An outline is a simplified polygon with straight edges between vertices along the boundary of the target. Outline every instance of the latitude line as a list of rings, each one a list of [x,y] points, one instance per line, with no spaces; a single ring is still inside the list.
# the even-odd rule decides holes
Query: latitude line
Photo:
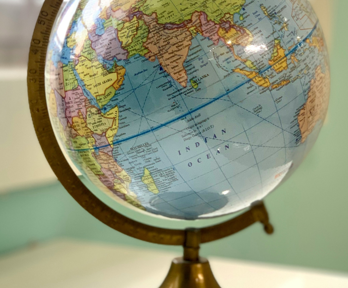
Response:
[[[258,164],[256,160],[257,159],[255,159],[256,163],[255,161],[256,164],[254,164],[258,166]],[[245,131],[245,128],[244,131],[247,137],[248,137]],[[260,170],[258,167],[259,172],[260,174]],[[285,141],[284,140],[284,144],[285,146]],[[283,133],[284,136],[284,132],[280,132]],[[253,164],[252,168],[254,166]],[[165,199],[164,201],[166,202]],[[255,153],[254,156],[255,157]],[[190,114],[191,114],[191,113],[190,112]],[[279,114],[278,115],[279,117]],[[243,126],[243,128],[244,128],[244,127]],[[153,132],[153,131],[152,130],[152,132]],[[250,141],[249,140],[249,142],[250,142]],[[285,148],[286,148],[287,147],[285,147]],[[279,151],[279,150],[278,149],[278,151]],[[262,183],[262,180],[261,181]],[[191,194],[190,193],[190,195],[191,195]]]
[[[267,146],[247,143],[243,143],[232,141],[230,140],[238,136],[244,133],[242,132],[240,133],[235,135],[229,139],[224,142],[227,142],[241,144],[247,144],[251,146],[261,147],[266,148],[287,148],[285,147]],[[110,145],[106,145],[102,146],[85,149],[80,149],[72,150],[74,149],[69,149],[70,151],[81,152],[87,151],[95,149],[102,149],[107,147]],[[285,104],[281,107],[280,106],[279,110],[285,109],[284,108],[294,101],[300,96],[304,94],[303,93],[302,91],[301,93]],[[182,129],[184,130],[178,130],[174,128],[170,127],[166,127],[169,129],[176,131],[177,132],[173,134],[164,138],[160,139],[160,141],[166,138],[182,132],[187,128]],[[253,128],[262,122],[264,121],[262,120],[245,130],[247,131]],[[221,141],[223,141],[222,139],[216,139],[218,140],[209,137],[205,137],[212,140]],[[266,119],[267,119],[275,114],[277,112],[275,112],[266,117]],[[221,111],[220,111],[209,117],[212,117],[217,115],[221,113]],[[139,114],[138,114],[133,111],[130,112],[137,114],[141,117],[139,119],[143,117]],[[295,148],[298,146],[294,146],[292,147],[286,147],[288,148]],[[157,122],[153,120],[152,120],[150,121]],[[156,142],[151,143],[152,144]],[[269,141],[265,142],[266,143]]]
[[[262,189],[262,193],[264,189],[263,185],[263,182],[260,169],[259,166],[259,164],[256,157],[254,150],[252,146],[250,146],[251,148],[251,150],[255,160],[255,164],[257,167],[261,183]],[[245,135],[246,136],[249,143],[250,143],[250,140],[248,135],[246,131],[245,130],[244,125],[243,128]],[[272,157],[274,154],[276,153],[272,154]]]
[[[248,83],[250,83],[254,78],[246,80],[227,92],[217,97],[213,98],[209,101],[194,108],[183,114],[168,121],[157,126],[153,127],[135,135],[127,137],[123,139],[114,142],[113,145],[116,145],[126,141],[134,139],[134,138],[142,136],[149,133],[160,129],[172,123],[184,118],[189,115],[196,112],[213,103],[231,93]],[[272,66],[270,65],[262,70],[260,70],[259,74],[263,74],[285,58],[297,51],[297,50],[314,32],[317,27],[318,23],[317,22],[310,33],[293,47],[290,51],[286,53],[284,57],[280,59]],[[82,151],[82,149],[68,149],[74,151]],[[91,148],[87,150],[95,149],[96,148]],[[152,122],[154,120],[148,119]],[[103,148],[101,147],[95,147],[98,148]],[[246,108],[241,107],[244,109]]]
[[[285,164],[287,160],[287,150],[285,137],[284,133],[283,126],[279,112],[278,108],[273,95],[272,90],[271,88],[269,91],[269,92],[275,107],[282,130],[284,145],[285,146],[284,148],[285,154],[284,156],[285,160]],[[274,33],[272,33],[272,35],[276,32],[281,42],[283,42],[284,37],[284,33],[283,32],[280,36],[279,30],[278,30],[274,27],[275,23],[273,20],[274,17],[278,17],[278,20],[280,20],[278,15],[276,15],[277,13],[275,12],[272,17],[272,18],[267,17],[273,29]],[[275,43],[276,38],[273,36],[272,36]],[[288,44],[286,49],[288,50]],[[284,1],[283,2],[284,4]],[[274,16],[275,15],[277,16]]]
[[[244,81],[229,91],[215,98],[203,104],[202,104],[195,108],[190,110],[187,112],[164,123],[157,126],[144,131],[136,135],[130,136],[126,138],[117,141],[113,143],[115,145],[135,138],[149,133],[160,129],[172,123],[184,118],[189,115],[198,111],[213,103],[222,98],[233,92],[246,84],[252,81],[253,78]],[[276,63],[274,65],[296,51],[299,47],[299,44],[301,44],[310,37],[318,25],[316,24],[312,31],[308,36],[304,38],[297,44],[281,59]],[[273,66],[269,65],[271,66],[265,68],[265,69],[261,70],[259,74],[263,74],[264,73],[273,67]]]
[[[231,182],[227,177],[221,166],[216,159],[212,152],[211,153],[211,148],[208,147],[208,145],[206,145],[210,153],[214,159],[220,171],[229,185],[232,189],[235,194],[239,199],[242,202],[244,202],[239,196],[237,192],[233,186]],[[203,57],[206,56],[204,57],[208,58],[208,62],[214,71],[218,79],[219,78],[221,80],[214,66],[211,61],[210,62],[206,53]],[[221,83],[221,84],[225,91],[226,94],[227,92],[227,90],[222,80]],[[197,41],[203,51],[204,51],[204,49],[201,44],[200,41]],[[231,108],[235,107],[233,106],[235,105],[231,102],[233,101],[228,101],[232,104]],[[231,100],[230,97],[226,97],[230,100]],[[202,137],[203,137],[202,133],[200,133]],[[226,108],[229,109],[230,107]],[[215,1],[214,2],[216,5]],[[219,114],[221,113],[220,111]],[[214,148],[213,146],[212,148]]]
[[[257,165],[255,161],[255,164],[254,164],[243,170],[229,177],[228,179],[231,179],[241,174]],[[284,148],[280,148],[274,153],[270,155],[258,162],[258,164],[259,164],[267,160],[272,157],[277,153],[283,149]],[[217,183],[212,185],[212,186],[205,188],[202,190],[200,191],[206,190],[206,189],[214,186],[220,184],[226,180],[224,180],[222,181]],[[250,151],[247,153],[242,155],[240,158],[244,156],[249,153],[251,153],[251,151]],[[191,181],[197,179],[197,177],[189,180],[187,181]],[[223,166],[225,166],[231,163],[228,163]],[[218,169],[218,168],[215,169],[211,171],[214,171]],[[288,142],[291,143],[292,141]],[[202,176],[205,175],[204,173]],[[176,185],[172,186],[175,187]],[[221,167],[223,167],[222,165]],[[200,192],[199,190],[198,192]]]
[[[125,98],[120,101],[121,102],[122,102],[132,94],[132,91],[134,91],[134,89],[137,89],[145,85],[146,84],[142,84],[145,83],[148,79],[150,76],[151,78],[152,72],[138,87],[131,89],[118,95],[118,97],[119,97],[129,92],[130,92]],[[268,17],[264,16],[262,19],[252,25],[253,26],[257,25],[260,22],[264,19]],[[216,48],[220,47],[224,47],[227,45],[217,45],[217,47]],[[213,1],[219,10],[223,12],[214,1]],[[205,56],[210,52],[204,52],[203,56]],[[141,59],[139,56],[139,59],[134,62],[134,63],[142,60]],[[182,15],[183,18],[184,14],[178,11],[178,13]],[[115,19],[113,18],[112,17],[113,24]],[[160,77],[155,80],[157,80],[161,79],[161,77]],[[173,5],[177,10],[177,8],[173,3]],[[280,4],[276,7],[278,7],[282,4]],[[209,88],[211,86],[209,86],[205,88]],[[109,105],[105,105],[106,108]],[[103,111],[104,113],[107,111],[103,108],[106,111]],[[116,94],[117,93],[115,93],[114,98]],[[102,59],[104,60],[103,57]],[[101,56],[100,54],[99,56]],[[178,19],[179,21],[179,18]]]
[[[241,174],[257,165],[257,162],[254,162],[256,163],[251,166],[250,166],[242,171],[239,172],[235,174],[228,178],[229,179],[231,179]],[[259,164],[267,160],[272,157],[277,153],[282,150],[282,149],[283,148],[279,149],[274,153],[270,155],[258,162],[258,164]],[[200,191],[202,191],[206,190],[208,188],[212,187],[216,185],[218,185],[224,182],[226,180],[224,180],[209,186],[211,187],[204,188],[204,189]],[[187,181],[191,181],[197,178],[194,178]],[[288,142],[291,143],[292,141]],[[214,169],[217,170],[218,168]],[[251,152],[252,151],[248,152],[251,153]],[[174,187],[177,185],[173,186]],[[212,171],[214,171],[213,169]],[[198,192],[200,192],[199,190]]]
[[[272,99],[275,106],[276,112],[277,113],[280,124],[280,125],[282,128],[282,132],[281,132],[283,136],[283,139],[285,147],[284,146],[285,154],[285,164],[287,161],[287,148],[285,143],[286,143],[283,127],[283,126],[279,112],[278,108],[273,95],[271,91],[270,90],[270,95]]]
[[[141,107],[140,103],[135,91],[136,89],[131,93],[134,94],[136,99],[137,99],[139,106],[142,112],[142,114],[144,114],[143,110],[146,104],[147,99],[153,84],[155,80],[155,78],[157,74],[157,70],[156,68],[154,75],[154,76],[151,82],[150,82],[146,84],[150,84],[150,86],[148,92],[144,101],[143,107]],[[147,120],[148,120],[148,118],[144,116],[140,115],[139,114],[140,118],[140,122],[139,126],[138,133],[140,132],[141,124],[142,124],[142,120],[145,118],[146,121],[149,126],[150,126]],[[128,75],[129,82],[130,80],[130,85],[131,85],[133,89],[133,87],[132,83]],[[136,140],[132,147],[134,147],[136,144],[138,139],[136,139]],[[131,112],[133,112],[132,110]]]
[[[226,180],[230,185],[232,189],[241,202],[244,202],[239,196],[238,194],[232,185],[229,179],[228,179],[212,153],[210,148],[207,146],[209,151],[212,156],[213,157],[221,172],[224,176]],[[224,89],[228,96],[228,98],[230,101],[232,105],[231,107],[235,106],[235,105],[240,108],[243,108],[249,112],[251,112],[246,109],[233,102],[223,83],[222,81],[221,83]],[[263,189],[263,183],[260,170],[258,165],[257,162],[255,154],[253,150],[253,147],[251,147],[258,169],[261,183],[262,187],[262,191]],[[218,78],[220,78],[215,68],[212,64],[212,63],[208,61],[213,69]],[[250,146],[250,141],[243,125],[243,129],[246,136]],[[201,43],[198,42],[198,43],[204,51],[203,47],[202,47]],[[283,137],[284,135],[284,130],[285,129],[281,128],[283,133]],[[269,123],[275,125],[265,119],[262,120],[266,121],[269,122]],[[284,139],[284,146],[285,144],[285,137]],[[206,53],[204,56],[208,57],[207,56]],[[202,133],[200,133],[202,136],[203,137]],[[221,9],[219,10],[223,12]],[[199,130],[198,126],[197,129]],[[256,115],[256,116],[260,117],[257,115]],[[193,120],[194,122],[196,121],[194,120]],[[232,161],[228,162],[231,163],[231,162]]]
[[[213,158],[216,164],[219,168],[226,181],[227,181],[234,192],[237,196],[239,196],[238,195],[232,184],[229,182],[225,174],[222,170],[218,162],[211,151],[211,148],[207,145],[209,144],[205,143]],[[204,138],[202,133],[197,124],[192,114],[195,112],[189,110],[186,103],[182,96],[182,94],[180,94],[181,98],[185,105],[188,110],[189,114],[192,118],[194,123],[202,138]],[[175,6],[177,11],[182,15],[177,8],[173,3],[172,0],[170,0],[174,6]],[[206,201],[199,196],[200,198],[206,202]],[[198,42],[200,46],[202,45]],[[213,68],[215,72],[216,73],[215,69]],[[206,55],[206,54],[204,55],[208,58]],[[211,62],[210,64],[212,65]]]
[[[191,190],[193,192],[204,202],[208,205],[215,211],[215,208],[212,206],[206,201],[187,183],[182,175],[176,170],[175,170],[177,174],[181,177],[182,180]],[[157,138],[154,132],[153,130],[152,133],[153,135],[157,141],[156,142],[161,148],[164,154],[172,165],[172,167],[176,168],[175,167],[171,161],[169,157],[163,148],[160,142]],[[133,91],[134,95],[137,100],[137,101],[142,112],[144,115],[143,109],[140,104],[138,97],[135,90]],[[149,126],[151,125],[148,122],[148,118],[146,117],[144,117]],[[132,87],[132,84],[130,80],[131,85]],[[184,103],[185,103],[183,99],[182,99]],[[171,206],[175,208],[175,207],[171,205]],[[128,77],[129,79],[129,74]],[[187,106],[186,108],[188,109]],[[151,85],[152,87],[152,84]]]

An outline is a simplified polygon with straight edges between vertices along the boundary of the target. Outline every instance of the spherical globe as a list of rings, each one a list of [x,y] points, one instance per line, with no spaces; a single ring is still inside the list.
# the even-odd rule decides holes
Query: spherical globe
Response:
[[[65,2],[54,25],[47,54],[45,80],[47,100],[52,126],[61,145],[80,172],[99,188],[117,201],[157,215],[181,219],[194,219],[215,217],[238,211],[265,197],[290,175],[299,165],[315,142],[325,119],[329,100],[330,80],[328,54],[320,25],[309,3],[304,0],[224,0],[126,0],[73,0]]]

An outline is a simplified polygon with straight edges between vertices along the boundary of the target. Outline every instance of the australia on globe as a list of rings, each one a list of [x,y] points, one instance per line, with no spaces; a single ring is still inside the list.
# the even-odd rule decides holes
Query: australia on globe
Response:
[[[266,196],[293,173],[313,146],[325,119],[329,103],[330,79],[328,54],[320,23],[307,0],[71,0],[64,1],[53,28],[46,57],[45,88],[50,117],[56,137],[72,162],[95,186],[118,202],[161,216],[189,220],[209,218],[229,214],[248,207]]]

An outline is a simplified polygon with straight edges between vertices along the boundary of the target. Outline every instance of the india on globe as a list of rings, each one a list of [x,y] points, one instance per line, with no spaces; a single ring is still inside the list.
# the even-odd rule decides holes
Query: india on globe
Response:
[[[118,202],[161,216],[189,220],[209,218],[229,214],[248,207],[266,196],[293,173],[313,146],[325,119],[329,103],[330,77],[328,54],[321,27],[308,0],[71,0],[66,0],[62,5],[51,34],[46,58],[45,87],[50,117],[55,134],[66,154],[79,170],[97,187]]]

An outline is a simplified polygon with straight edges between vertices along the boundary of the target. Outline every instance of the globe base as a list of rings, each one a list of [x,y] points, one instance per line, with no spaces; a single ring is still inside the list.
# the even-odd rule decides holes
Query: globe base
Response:
[[[182,257],[173,260],[170,270],[166,278],[160,288],[188,288],[186,287],[195,288],[220,288],[213,274],[208,260],[204,258],[199,258],[198,261],[187,261]]]
[[[187,228],[185,231],[185,241],[183,246],[184,250],[183,257],[177,258],[173,260],[171,267],[166,278],[160,288],[213,288],[218,288],[220,287],[213,274],[208,260],[199,256],[200,244],[205,243],[207,239],[202,239],[202,229],[192,228]],[[239,232],[253,223],[258,222],[262,223],[267,234],[272,234],[274,231],[273,226],[270,224],[267,211],[262,201],[254,203],[250,210],[245,212],[239,216],[227,222],[216,230],[214,230],[215,226],[204,228],[211,232],[206,235],[220,234],[227,230],[230,230],[228,234],[233,234]]]

